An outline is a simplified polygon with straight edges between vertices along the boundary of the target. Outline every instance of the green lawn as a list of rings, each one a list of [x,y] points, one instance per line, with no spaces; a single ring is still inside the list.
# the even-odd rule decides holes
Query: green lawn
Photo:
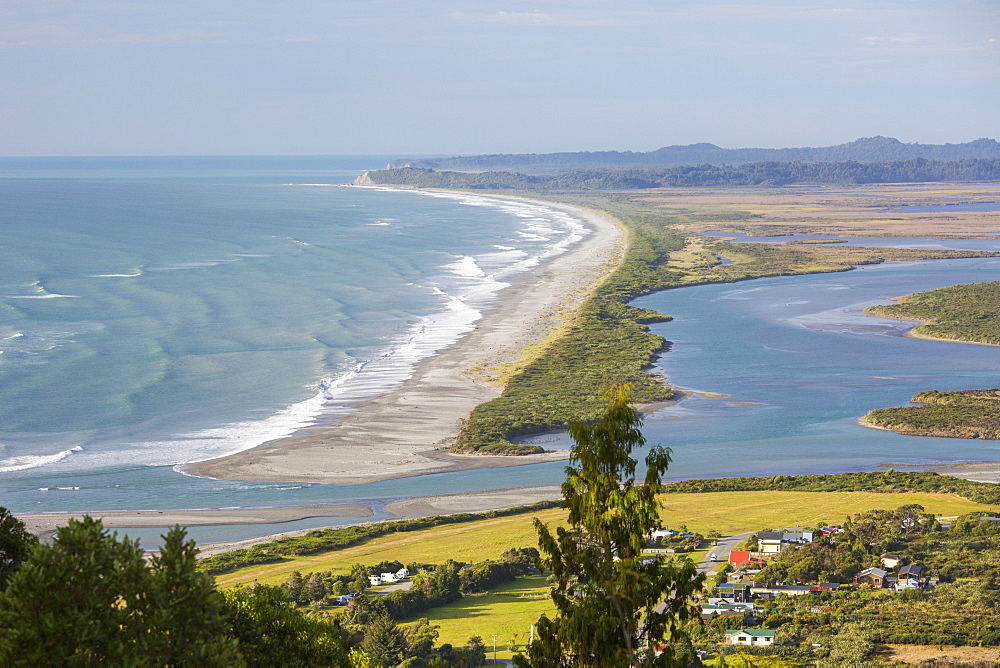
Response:
[[[510,659],[513,653],[508,649],[512,638],[522,651],[529,638],[530,626],[535,623],[542,613],[553,614],[555,608],[548,593],[549,589],[544,574],[520,578],[487,593],[464,596],[457,602],[427,611],[417,617],[429,619],[432,624],[439,627],[438,644],[449,643],[455,646],[464,646],[470,637],[480,635],[488,649],[488,657],[493,658],[493,635],[497,637],[497,659]],[[414,622],[415,618],[404,621]]]

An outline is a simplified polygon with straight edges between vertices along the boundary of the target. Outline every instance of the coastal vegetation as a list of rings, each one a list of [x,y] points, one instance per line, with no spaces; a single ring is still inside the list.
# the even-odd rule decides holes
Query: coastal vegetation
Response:
[[[911,402],[921,405],[871,410],[861,421],[865,425],[897,432],[905,435],[1000,440],[1000,389],[980,389],[949,392],[933,391],[922,392],[913,396]]]
[[[917,336],[966,342],[1000,345],[1000,282],[988,282],[951,286],[913,294],[897,299],[897,304],[866,307],[865,312],[889,318],[923,321],[925,323],[912,330],[912,334]]]
[[[867,308],[866,312],[886,317],[924,321],[911,334],[922,337],[995,345],[1000,345],[1000,282],[987,282],[946,287],[901,297],[894,305],[878,305]],[[962,391],[944,392],[935,390],[918,393],[910,401],[920,405],[872,410],[861,420],[862,424],[907,435],[1000,440],[1000,389],[976,389]]]
[[[627,305],[633,298],[670,286],[672,276],[661,268],[671,253],[683,247],[683,237],[669,229],[656,216],[618,215],[628,229],[628,250],[618,269],[586,299],[563,333],[518,373],[509,378],[501,398],[479,405],[466,420],[454,446],[455,451],[497,454],[525,454],[542,451],[541,447],[510,442],[517,436],[564,428],[574,419],[595,420],[603,408],[599,390],[614,385],[631,384],[635,400],[643,403],[670,400],[674,392],[644,370],[666,343],[664,339],[649,332],[646,324],[670,319],[663,314]]]
[[[966,500],[964,495],[989,490],[997,486],[961,480],[925,472],[897,474],[915,479],[905,484],[894,478],[888,485],[879,474],[847,474],[860,477],[848,485],[838,476],[781,477],[785,479],[808,478],[808,484],[790,484],[787,489],[771,484],[771,478],[733,479],[746,480],[745,491],[700,490],[700,481],[692,481],[696,488],[684,492],[685,483],[669,483],[662,488],[660,518],[663,525],[706,535],[715,530],[727,536],[771,525],[803,526],[836,522],[861,509],[887,509],[915,502],[940,515],[959,515],[971,512],[993,512],[993,504]],[[437,524],[418,531],[389,533],[338,550],[299,556],[283,556],[274,563],[233,562],[232,569],[215,577],[222,588],[255,582],[276,586],[287,582],[292,573],[330,572],[334,575],[350,575],[357,563],[373,566],[384,562],[443,563],[449,558],[471,564],[494,558],[509,549],[536,545],[533,517],[554,526],[565,522],[566,512],[558,507],[545,510],[521,508],[502,517],[479,515],[477,520],[455,524]],[[950,480],[966,487],[960,493],[947,485]],[[348,531],[350,527],[325,530],[331,532]],[[270,548],[264,543],[261,548],[266,555]],[[207,557],[201,561],[215,561],[217,557]]]
[[[886,494],[919,493],[953,494],[977,503],[1000,505],[1000,486],[992,483],[985,483],[942,475],[927,471],[899,471],[889,469],[882,472],[862,472],[821,475],[782,475],[766,477],[743,477],[691,480],[671,483],[663,487],[663,492],[669,494],[697,494],[721,492],[772,491],[824,492],[843,492],[866,491]]]
[[[1000,179],[1000,158],[947,161],[919,159],[868,163],[852,162],[758,162],[735,165],[687,165],[659,168],[576,169],[552,174],[526,174],[508,171],[438,171],[416,167],[400,167],[367,172],[356,182],[368,185],[406,184],[419,187],[473,190],[518,190],[527,192],[581,190],[585,191],[638,190],[668,187],[748,187],[765,187],[795,184],[859,184],[920,183],[945,181],[986,182]]]

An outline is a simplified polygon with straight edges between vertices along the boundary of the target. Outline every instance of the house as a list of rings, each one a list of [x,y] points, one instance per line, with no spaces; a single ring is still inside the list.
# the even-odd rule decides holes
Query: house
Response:
[[[894,584],[893,589],[898,592],[910,589],[922,590],[923,588],[919,580],[917,579],[907,578],[909,579],[899,579]]]
[[[891,570],[895,568],[900,564],[902,560],[900,555],[887,553],[880,556],[882,567],[887,570]]]
[[[915,564],[910,564],[900,569],[898,576],[899,581],[910,579],[919,581],[923,567]]]
[[[745,620],[745,612],[741,610],[723,608],[719,609],[718,606],[703,606],[702,612],[700,616],[703,621],[709,621],[718,617],[738,617],[742,620]]]
[[[762,568],[766,566],[767,562],[761,558],[751,557],[751,551],[734,551],[730,551],[729,560],[730,566],[735,570],[742,570],[748,568]]]
[[[755,608],[753,603],[739,603],[724,599],[715,598],[706,603],[701,606],[702,612],[711,612],[716,613],[724,611],[730,611],[753,612]]]
[[[814,532],[810,530],[796,530],[792,531],[786,531],[782,533],[782,543],[803,545],[805,544],[812,543],[814,538]]]
[[[877,588],[883,588],[885,585],[885,581],[887,574],[885,570],[873,567],[864,570],[857,575],[854,580],[856,585],[863,586],[867,586]]]
[[[717,593],[719,598],[738,603],[750,602],[752,598],[750,585],[740,585],[729,583],[725,583],[717,586]]]
[[[726,631],[725,638],[727,644],[734,645],[773,645],[776,631],[771,629],[741,629],[737,630]]]
[[[769,586],[754,586],[752,589],[752,595],[767,599],[772,599],[783,594],[787,596],[799,596],[807,594],[816,593],[810,585],[773,585]]]
[[[766,532],[761,532],[757,534],[758,546],[758,551],[765,556],[771,555],[775,555],[781,552],[783,545],[782,540],[784,532],[768,531]]]

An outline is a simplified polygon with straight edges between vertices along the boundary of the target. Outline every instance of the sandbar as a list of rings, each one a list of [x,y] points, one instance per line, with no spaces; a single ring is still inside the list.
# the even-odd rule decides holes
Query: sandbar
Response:
[[[286,522],[315,517],[368,517],[374,513],[369,506],[360,504],[336,504],[332,505],[306,505],[284,508],[164,510],[63,512],[16,514],[28,530],[35,534],[44,534],[67,524],[70,519],[80,519],[85,515],[102,520],[104,527],[109,529],[128,528],[186,526],[203,526],[245,524],[266,524]]]
[[[318,427],[240,453],[178,467],[185,474],[219,479],[353,484],[484,467],[505,467],[565,459],[569,451],[557,450],[526,456],[476,456],[448,452],[464,420],[477,405],[499,396],[501,391],[475,370],[514,361],[525,348],[544,340],[554,323],[577,309],[595,285],[620,264],[625,248],[625,235],[618,223],[606,215],[580,207],[537,200],[524,200],[571,214],[592,230],[590,234],[563,253],[516,277],[479,321],[475,329],[456,342],[417,364],[413,376],[394,391],[356,405],[353,412],[334,425]]]
[[[532,487],[501,489],[433,496],[417,497],[402,500],[386,505],[386,511],[403,518],[410,519],[450,514],[484,512],[504,509],[531,504],[542,501],[558,500],[562,498],[561,485],[548,485]]]
[[[936,472],[941,475],[946,475],[973,481],[977,482],[994,483],[1000,483],[1000,462],[978,462],[970,463],[952,464],[932,467],[928,469]]]

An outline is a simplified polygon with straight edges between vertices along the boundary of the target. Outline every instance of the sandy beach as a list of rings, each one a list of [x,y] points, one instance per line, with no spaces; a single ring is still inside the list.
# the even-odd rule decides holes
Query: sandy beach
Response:
[[[462,420],[479,404],[499,396],[499,389],[490,385],[479,370],[515,360],[523,349],[544,339],[554,324],[579,305],[593,286],[620,263],[625,244],[623,231],[613,219],[586,209],[561,204],[532,202],[567,212],[585,223],[592,233],[564,253],[523,274],[500,292],[497,301],[478,323],[476,329],[438,353],[419,362],[412,377],[396,390],[356,406],[354,412],[336,425],[316,428],[239,453],[181,467],[185,474],[221,479],[352,484],[483,467],[505,467],[565,459],[566,450],[519,457],[460,455],[446,451],[460,431]]]

